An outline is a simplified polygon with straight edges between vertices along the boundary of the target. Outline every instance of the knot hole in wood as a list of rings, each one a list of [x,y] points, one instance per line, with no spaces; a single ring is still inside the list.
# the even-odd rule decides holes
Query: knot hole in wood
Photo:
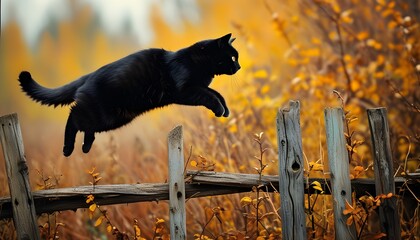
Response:
[[[300,170],[300,164],[299,163],[295,161],[292,165],[292,169],[295,173],[296,172]]]

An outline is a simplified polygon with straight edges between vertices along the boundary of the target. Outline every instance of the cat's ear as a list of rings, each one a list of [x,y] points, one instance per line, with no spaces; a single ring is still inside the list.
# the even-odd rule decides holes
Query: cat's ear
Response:
[[[218,46],[220,47],[227,43],[228,44],[230,44],[231,35],[233,34],[230,33],[222,37],[217,40]]]

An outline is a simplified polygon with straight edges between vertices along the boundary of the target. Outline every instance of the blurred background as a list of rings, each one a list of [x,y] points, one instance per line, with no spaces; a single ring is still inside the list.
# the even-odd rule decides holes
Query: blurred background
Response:
[[[1,56],[0,115],[17,112],[21,119],[25,140],[30,141],[33,135],[35,142],[50,141],[49,133],[56,134],[61,139],[68,114],[68,107],[52,109],[33,102],[21,92],[16,78],[22,70],[30,71],[35,79],[46,87],[54,87],[63,85],[97,69],[102,66],[141,49],[152,47],[161,48],[174,51],[204,39],[216,38],[230,32],[238,39],[234,44],[240,52],[241,64],[245,67],[243,71],[232,77],[221,76],[214,81],[212,86],[227,96],[236,94],[244,83],[243,77],[252,64],[257,63],[262,66],[268,64],[271,49],[282,50],[282,43],[269,41],[273,37],[260,25],[270,21],[271,16],[263,4],[241,4],[237,2],[180,0],[176,1],[83,1],[50,1],[46,0],[32,1],[6,1],[1,4]],[[203,108],[191,109],[187,107],[171,107],[157,110],[139,118],[127,128],[115,132],[141,136],[150,132],[160,140],[172,127],[193,115],[203,114],[208,111]],[[240,33],[240,25],[244,21],[251,23],[248,30],[258,37],[259,44],[267,46],[264,51],[258,50]],[[49,152],[59,155],[61,148],[51,148]],[[98,134],[99,139],[106,138],[111,134]],[[125,141],[117,137],[118,142]],[[26,144],[30,152],[30,144]],[[229,100],[230,105],[236,104]],[[246,49],[253,48],[252,52]]]
[[[355,178],[372,176],[372,162],[366,110],[373,107],[388,107],[395,171],[398,175],[406,161],[411,171],[415,171],[419,164],[420,66],[419,27],[420,5],[419,1],[349,0],[247,1],[163,0],[60,0],[1,0],[0,76],[0,115],[17,112],[20,120],[33,189],[57,188],[88,184],[91,176],[86,172],[94,167],[103,177],[100,183],[164,182],[167,177],[166,143],[167,133],[178,124],[184,125],[186,151],[191,150],[191,159],[211,170],[250,173],[255,173],[254,167],[258,165],[253,156],[258,154],[258,147],[253,139],[255,133],[264,132],[264,145],[270,149],[265,156],[268,166],[264,174],[277,174],[277,154],[275,120],[277,109],[288,106],[289,100],[299,100],[301,104],[301,122],[304,152],[307,163],[321,163],[324,171],[307,171],[308,176],[324,176],[327,171],[323,109],[327,107],[344,107],[349,125],[351,157],[352,167],[362,166],[365,171],[353,172]],[[175,51],[201,40],[223,36],[231,32],[237,39],[233,44],[239,52],[239,59],[242,69],[233,76],[217,76],[211,86],[224,95],[233,114],[227,119],[216,119],[210,111],[203,107],[171,106],[154,110],[139,117],[129,125],[114,131],[99,134],[90,154],[81,154],[82,138],[78,136],[74,153],[69,159],[62,156],[62,144],[69,107],[46,107],[32,101],[20,90],[17,79],[22,70],[30,71],[34,79],[46,87],[60,86],[109,63],[141,49],[152,47]],[[240,209],[240,196],[193,200],[188,202],[190,210],[196,217],[190,217],[189,234],[200,233],[208,215],[206,209],[221,205],[225,209],[222,226],[209,224],[208,229],[221,235],[234,231],[240,232],[245,225]],[[148,239],[153,237],[156,218],[168,219],[167,206],[163,203],[145,203],[109,207],[109,213],[121,229],[132,229],[133,219],[138,219],[144,236]],[[87,213],[83,211],[56,213],[55,222],[66,224],[58,230],[65,239],[104,239],[107,235],[105,230],[94,226]],[[2,154],[0,160],[0,196],[6,196],[8,192]],[[2,236],[13,236],[13,223],[2,221]],[[41,225],[49,221],[50,215],[39,220]],[[324,236],[332,233],[324,230]]]

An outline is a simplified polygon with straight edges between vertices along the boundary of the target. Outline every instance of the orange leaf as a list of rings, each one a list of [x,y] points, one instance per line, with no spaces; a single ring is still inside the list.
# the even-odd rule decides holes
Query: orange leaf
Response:
[[[100,225],[101,225],[102,221],[104,221],[102,220],[106,218],[102,215],[102,216],[99,217],[95,222],[94,226],[96,227]]]
[[[90,212],[94,212],[96,209],[97,205],[95,203],[89,206],[89,210]]]
[[[388,236],[384,233],[380,233],[378,234],[373,236],[372,239],[382,239],[380,238],[385,237]]]
[[[357,37],[358,40],[362,41],[368,38],[369,35],[368,32],[364,31],[363,32],[359,32],[356,37]]]
[[[346,224],[348,225],[352,225],[354,219],[352,215],[346,220]]]
[[[106,229],[108,233],[111,233],[112,229],[112,226],[109,224],[108,224]]]
[[[354,169],[354,171],[360,172],[364,171],[364,168],[361,166],[355,166]]]

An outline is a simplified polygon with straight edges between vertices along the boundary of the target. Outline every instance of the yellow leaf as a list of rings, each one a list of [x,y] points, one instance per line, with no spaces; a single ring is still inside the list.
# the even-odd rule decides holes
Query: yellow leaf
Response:
[[[99,217],[95,222],[94,226],[96,227],[100,225],[105,217],[103,215]]]
[[[158,225],[166,223],[165,222],[165,220],[163,219],[157,218],[157,220],[155,224]]]
[[[322,188],[318,186],[313,186],[312,188],[321,192],[322,194],[324,192]]]
[[[358,120],[358,118],[356,117],[354,117],[350,119],[349,118],[348,123],[351,123]]]
[[[346,62],[350,62],[352,60],[352,56],[348,54],[346,54],[344,55],[344,59]]]
[[[240,201],[242,207],[249,205],[252,203],[252,199],[249,197],[243,197]]]
[[[324,192],[322,188],[320,183],[317,181],[313,181],[311,185],[313,189],[320,191],[322,193]]]
[[[87,170],[87,171],[91,176],[93,174],[96,168],[97,167],[93,167],[92,170]]]
[[[389,21],[387,25],[388,29],[392,30],[395,29],[398,25],[399,24],[395,21]]]
[[[372,47],[377,43],[374,39],[368,39],[366,42],[367,46]]]
[[[386,1],[384,0],[377,0],[377,3],[381,6],[385,6],[386,5]]]
[[[192,160],[191,162],[190,160],[190,164],[192,167],[196,167],[198,165],[196,161]]]
[[[261,70],[256,70],[258,71],[254,72],[254,78],[267,78],[268,76],[268,74],[266,70],[264,69],[259,69]]]
[[[318,187],[321,187],[321,183],[320,185],[319,181],[314,181],[313,183],[312,181],[312,185],[314,185]]]
[[[299,64],[298,60],[293,58],[289,58],[287,61],[289,65],[290,65],[294,67],[298,65]]]
[[[317,171],[323,171],[323,164],[319,164],[312,161],[310,162],[309,163],[310,170]]]
[[[89,210],[90,212],[94,212],[97,206],[95,203],[89,206]]]
[[[313,37],[311,40],[312,43],[316,45],[320,45],[321,44],[321,40],[319,38]]]
[[[337,13],[341,12],[341,9],[337,2],[333,1],[335,2],[332,2],[332,7],[335,13]]]
[[[108,233],[111,233],[112,229],[112,226],[109,224],[108,224],[106,229]]]
[[[89,203],[93,201],[94,200],[94,196],[92,195],[88,195],[86,201],[86,203]]]
[[[270,90],[270,86],[268,84],[264,85],[261,89],[261,94],[265,94]]]
[[[334,41],[337,40],[338,40],[338,36],[336,32],[335,31],[331,31],[328,35],[330,39]]]
[[[291,19],[292,24],[293,23],[295,23],[299,22],[299,16],[297,15],[293,15]]]
[[[356,37],[358,37],[356,38],[360,41],[362,41],[368,38],[369,34],[368,32],[364,31],[360,32],[359,32]]]
[[[303,56],[308,57],[315,57],[320,56],[320,49],[318,48],[310,48],[312,49],[305,50],[303,51],[302,49],[301,53]]]
[[[380,50],[382,48],[382,44],[377,41],[373,39],[368,39],[366,42],[367,46],[371,47],[377,50]]]
[[[352,91],[356,91],[360,89],[361,87],[360,82],[356,80],[352,80],[354,81],[351,81],[350,86],[352,90]]]
[[[237,125],[235,124],[231,125],[229,128],[229,132],[234,133],[236,133],[238,130]]]
[[[374,75],[375,78],[379,79],[384,78],[385,74],[384,72],[380,71],[378,73],[377,71]]]
[[[141,238],[141,230],[138,225],[134,225],[135,239],[136,240],[142,239]]]
[[[340,14],[340,18],[342,22],[346,23],[350,23],[349,24],[353,22],[353,20],[350,16],[352,12],[352,10],[347,10],[345,11]]]

